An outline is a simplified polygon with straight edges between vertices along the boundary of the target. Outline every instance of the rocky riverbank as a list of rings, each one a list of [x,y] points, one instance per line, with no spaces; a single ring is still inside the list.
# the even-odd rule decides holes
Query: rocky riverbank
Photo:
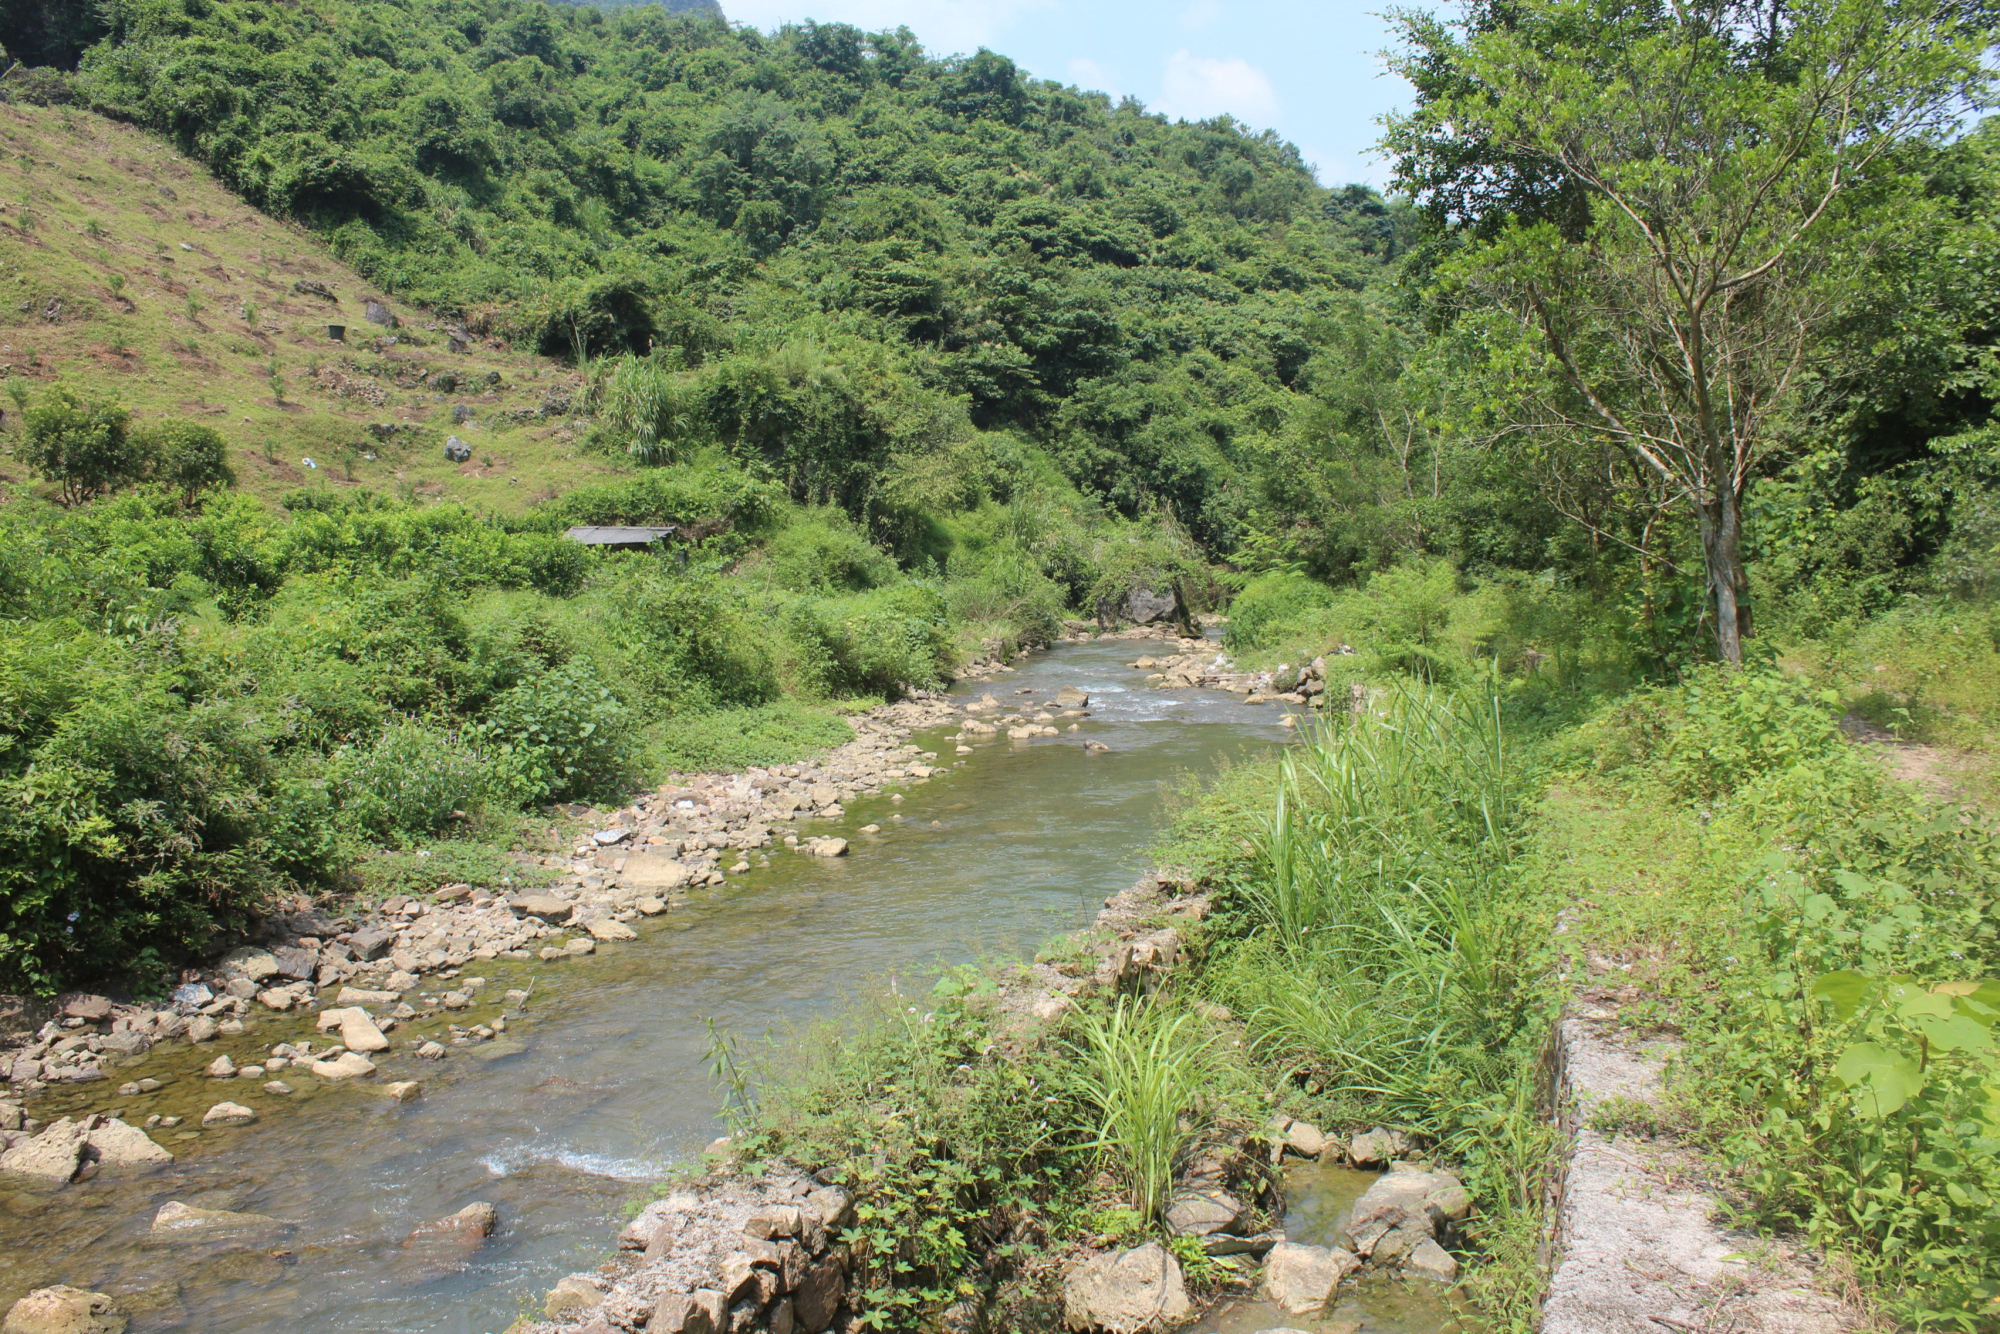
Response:
[[[726,1138],[710,1146],[711,1170],[648,1206],[618,1235],[619,1252],[595,1270],[567,1275],[547,1293],[540,1317],[519,1321],[508,1334],[858,1334],[869,1326],[851,1292],[853,1260],[842,1235],[862,1204],[835,1172],[810,1173],[781,1163],[738,1169]],[[1296,1318],[1320,1316],[1364,1272],[1449,1282],[1458,1264],[1441,1243],[1470,1210],[1470,1197],[1457,1178],[1410,1157],[1414,1148],[1402,1134],[1381,1127],[1338,1136],[1282,1115],[1258,1131],[1227,1136],[1183,1169],[1166,1212],[1167,1226],[1233,1275],[1221,1296],[1261,1300]],[[1093,994],[1152,990],[1185,959],[1188,934],[1209,914],[1208,893],[1170,875],[1150,877],[1106,901],[1091,927],[1035,963],[1000,974],[990,1002],[1000,1018],[1000,1059],[1016,1059],[1051,1034],[1063,1014]],[[1179,1259],[1157,1243],[1121,1248],[1076,1244],[1045,1262],[1057,1271],[1063,1322],[1076,1331],[1167,1331],[1195,1315]],[[1346,1165],[1383,1173],[1359,1196],[1330,1245],[1295,1241],[1274,1224],[1286,1209],[1274,1168],[1288,1161]],[[946,1321],[952,1329],[989,1328],[986,1313],[964,1308]]]
[[[397,894],[365,907],[297,902],[270,916],[253,942],[233,949],[210,968],[188,972],[164,1004],[132,1003],[93,993],[61,996],[45,1019],[0,1050],[0,1170],[59,1180],[137,1164],[103,1151],[119,1129],[36,1144],[53,1130],[33,1118],[35,1096],[67,1089],[71,1108],[98,1087],[83,1116],[147,1139],[149,1132],[243,1125],[287,1106],[294,1081],[360,1081],[402,1098],[419,1096],[423,1063],[501,1038],[526,994],[487,988],[479,965],[499,959],[557,964],[638,940],[640,919],[670,914],[693,893],[780,855],[846,856],[845,840],[812,834],[810,822],[838,818],[853,799],[927,781],[984,739],[1026,740],[1075,732],[1090,710],[1080,691],[1027,698],[1000,685],[1013,669],[994,658],[968,667],[966,677],[994,682],[993,692],[971,701],[924,694],[850,718],[854,739],[810,762],[678,778],[616,810],[566,807],[567,852],[523,859],[514,885],[450,885],[423,895]],[[149,1077],[149,1062],[185,1065],[191,1050],[210,1044],[228,1050],[208,1065],[217,1107],[149,1110],[162,1081]],[[952,758],[910,744],[912,734],[954,725]],[[253,1042],[260,1018],[282,1025],[289,1040]],[[295,1035],[308,1016],[315,1035]]]

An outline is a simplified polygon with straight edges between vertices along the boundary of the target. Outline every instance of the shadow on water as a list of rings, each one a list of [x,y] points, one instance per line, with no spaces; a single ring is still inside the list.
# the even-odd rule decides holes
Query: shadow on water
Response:
[[[640,924],[644,941],[561,965],[495,961],[467,968],[488,981],[462,1025],[490,1020],[505,989],[533,986],[532,999],[501,1039],[428,1066],[406,1054],[424,1029],[400,1031],[376,1081],[334,1086],[293,1071],[289,1099],[243,1079],[218,1086],[200,1070],[223,1051],[246,1064],[275,1042],[310,1035],[310,1019],[260,1021],[239,1039],[162,1051],[115,1077],[163,1079],[159,1092],[119,1100],[114,1082],[72,1089],[36,1104],[36,1116],[118,1109],[135,1121],[156,1113],[190,1118],[161,1139],[181,1160],[145,1177],[102,1177],[55,1192],[0,1185],[0,1308],[30,1288],[59,1282],[109,1292],[134,1315],[134,1334],[182,1327],[218,1334],[419,1329],[435,1334],[501,1331],[564,1273],[600,1261],[617,1215],[647,1184],[686,1160],[716,1133],[717,1096],[705,1067],[707,1018],[748,1040],[832,1013],[865,986],[937,963],[1027,954],[1052,934],[1083,924],[1102,900],[1142,875],[1168,783],[1281,742],[1280,713],[1215,692],[1157,692],[1124,663],[1150,646],[1115,641],[1060,647],[1012,673],[960,691],[1016,703],[1048,701],[1065,684],[1090,692],[1093,712],[1077,732],[1032,742],[980,741],[963,763],[905,795],[857,800],[838,824],[818,827],[852,839],[852,855],[832,861],[787,853],[661,919]],[[411,1227],[481,1199],[499,1206],[501,1229],[468,1268],[411,1286],[398,1249]],[[211,1252],[151,1243],[150,1217],[168,1199],[272,1215],[291,1225],[279,1242]],[[199,1113],[226,1097],[257,1109],[256,1125],[199,1132]],[[421,1078],[424,1096],[406,1105],[382,1098],[365,1084]],[[916,739],[952,760],[941,732]]]

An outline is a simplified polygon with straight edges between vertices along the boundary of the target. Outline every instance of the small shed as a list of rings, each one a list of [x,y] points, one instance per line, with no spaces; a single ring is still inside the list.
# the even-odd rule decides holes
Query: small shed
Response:
[[[564,536],[570,540],[584,545],[632,550],[644,549],[676,532],[676,526],[575,526],[566,530]]]

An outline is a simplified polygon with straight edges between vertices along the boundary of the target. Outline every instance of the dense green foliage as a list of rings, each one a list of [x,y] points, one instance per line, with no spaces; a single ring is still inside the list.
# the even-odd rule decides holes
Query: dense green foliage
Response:
[[[1071,483],[1130,517],[1165,509],[1214,550],[1234,549],[1257,522],[1249,479],[1311,428],[1317,350],[1366,317],[1357,297],[1405,241],[1401,216],[1368,190],[1322,191],[1290,145],[1227,121],[1175,125],[1134,105],[1028,78],[1001,55],[934,59],[904,33],[805,23],[770,35],[651,5],[604,10],[523,0],[322,0],[276,8],[253,0],[113,0],[105,38],[84,54],[73,88],[90,105],[164,132],[256,205],[321,228],[344,258],[400,294],[566,356],[651,355],[643,412],[619,411],[614,446],[648,457],[715,440],[780,477],[796,500],[905,511],[956,479],[958,451],[976,430],[1004,430],[1043,444]]]
[[[939,682],[956,656],[944,590],[904,575],[840,521],[796,513],[771,487],[714,465],[652,471],[632,484],[577,492],[525,519],[499,522],[456,508],[305,491],[277,515],[242,497],[216,497],[189,511],[181,480],[69,509],[23,500],[0,510],[0,690],[4,690],[4,893],[0,893],[0,978],[40,989],[124,969],[154,978],[236,926],[271,892],[333,881],[371,846],[404,847],[458,831],[506,832],[511,814],[557,800],[619,795],[644,772],[780,760],[847,737],[847,728],[811,703],[890,695]],[[658,521],[662,508],[712,536],[672,554],[604,557],[563,539],[560,528],[575,517]],[[831,542],[871,577],[837,587],[795,575]],[[163,427],[154,432],[175,456],[203,460],[201,428]],[[56,415],[117,422],[115,408],[89,413],[58,394]]]

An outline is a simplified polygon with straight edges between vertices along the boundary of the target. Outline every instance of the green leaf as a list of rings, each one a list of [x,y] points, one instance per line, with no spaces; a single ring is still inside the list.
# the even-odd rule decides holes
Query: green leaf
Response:
[[[1811,994],[1832,1004],[1837,1017],[1842,1020],[1850,1019],[1858,1010],[1872,982],[1869,977],[1853,970],[1842,970],[1821,976],[1812,984]]]
[[[1835,1077],[1846,1087],[1863,1089],[1857,1100],[1857,1110],[1874,1119],[1882,1119],[1903,1107],[1923,1086],[1923,1074],[1913,1058],[1875,1043],[1858,1043],[1850,1046],[1844,1051],[1834,1071]]]
[[[1994,1034],[1975,1020],[1962,1015],[1940,1018],[1924,1015],[1914,1018],[1914,1025],[1935,1050],[1946,1051],[1976,1050],[1992,1045]]]

